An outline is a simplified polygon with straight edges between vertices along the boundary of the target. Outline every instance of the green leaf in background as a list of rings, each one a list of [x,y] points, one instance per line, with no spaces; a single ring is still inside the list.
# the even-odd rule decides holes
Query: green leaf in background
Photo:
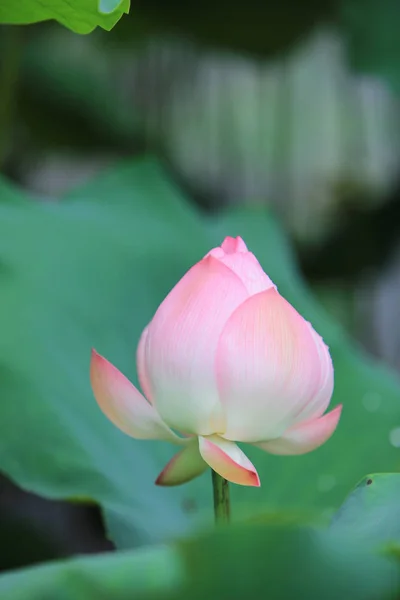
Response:
[[[246,527],[242,525],[210,532],[181,544],[108,554],[65,561],[0,576],[0,593],[2,600],[55,598],[65,600],[97,600],[102,597],[115,600],[156,598],[167,600],[184,600],[188,598],[195,600],[241,600],[246,597],[259,598],[269,597],[275,600],[290,600],[297,598],[336,600],[343,598],[362,600],[393,598],[400,586],[400,573],[394,562],[374,554],[362,544],[353,542],[346,536],[304,527],[252,525]]]
[[[99,11],[106,14],[111,13],[117,9],[120,5],[121,4],[121,0],[99,0]]]
[[[370,543],[376,546],[380,543],[395,543],[400,544],[400,474],[396,473],[371,474],[363,479],[349,496],[334,517],[331,527],[335,531],[348,533],[354,539],[360,540],[364,543]]]
[[[0,355],[0,391],[7,402],[0,403],[0,418],[4,434],[0,438],[0,464],[2,469],[24,488],[52,498],[92,498],[104,507],[112,537],[125,547],[175,535],[187,531],[191,518],[185,511],[193,503],[193,491],[182,487],[176,495],[153,485],[158,473],[175,449],[163,443],[141,443],[124,436],[103,417],[93,399],[88,377],[91,346],[97,347],[135,380],[135,345],[144,323],[150,319],[158,302],[185,270],[207,250],[207,239],[194,215],[153,164],[130,163],[104,177],[98,186],[90,186],[62,204],[37,204],[20,198],[16,191],[3,186],[0,192],[0,263],[3,267],[0,321],[3,333]],[[209,489],[205,485],[202,506],[207,504]]]
[[[400,383],[391,373],[357,351],[339,326],[323,311],[298,274],[289,244],[273,216],[265,210],[234,210],[208,220],[195,211],[168,180],[162,170],[153,161],[128,161],[81,188],[59,203],[36,204],[5,183],[0,187],[0,332],[0,396],[4,399],[0,404],[0,468],[22,487],[50,498],[91,498],[102,506],[111,538],[121,547],[130,547],[184,534],[200,522],[212,520],[211,482],[208,473],[186,485],[167,490],[154,485],[154,480],[176,449],[165,443],[136,441],[119,432],[100,412],[92,396],[88,373],[91,347],[95,347],[136,383],[134,358],[139,335],[164,297],[188,268],[227,235],[242,236],[281,291],[316,328],[330,344],[336,371],[336,384],[333,404],[344,402],[343,416],[334,437],[319,450],[301,457],[275,457],[246,445],[246,451],[258,469],[262,484],[261,490],[232,485],[233,515],[247,516],[283,507],[332,512],[366,472],[397,470],[400,465],[400,453],[391,431],[400,426]]]
[[[340,22],[347,42],[347,49],[351,65],[357,70],[367,74],[371,74],[379,76],[387,82],[395,92],[400,93],[400,8],[398,0],[341,0],[341,18]]]
[[[194,600],[215,599],[272,598],[276,600],[290,600],[297,598],[336,600],[342,598],[358,600],[393,598],[399,584],[399,571],[395,564],[375,555],[361,544],[353,542],[349,536],[306,527],[254,526],[250,527],[241,525],[203,536],[184,545],[186,562],[191,576],[186,595]]]
[[[26,24],[53,19],[75,32],[82,34],[90,33],[98,26],[109,31],[117,23],[124,13],[129,13],[130,0],[93,0],[47,0],[39,2],[35,0],[20,0],[16,2],[12,0],[4,0],[0,5],[0,23],[9,24]]]
[[[3,600],[41,600],[45,599],[64,600],[127,600],[133,598],[137,600],[150,597],[166,598],[171,590],[178,590],[185,578],[184,564],[175,547],[161,546],[134,552],[121,551],[117,553],[102,554],[95,557],[80,558],[50,563],[43,566],[21,570],[0,576],[0,595]]]

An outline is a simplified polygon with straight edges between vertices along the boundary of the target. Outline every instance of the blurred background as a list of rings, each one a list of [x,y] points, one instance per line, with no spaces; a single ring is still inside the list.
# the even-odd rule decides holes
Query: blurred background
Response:
[[[398,0],[317,0],[236,3],[205,0],[201,3],[158,0],[135,0],[130,11],[111,32],[99,30],[82,37],[53,22],[21,27],[0,27],[0,168],[3,175],[28,192],[38,202],[57,203],[62,196],[124,158],[152,153],[163,162],[172,178],[199,209],[211,214],[231,205],[269,205],[292,240],[303,276],[325,307],[365,349],[394,368],[400,369],[400,6]],[[1,540],[14,539],[20,528],[24,549],[1,551],[0,570],[59,556],[110,549],[99,512],[95,507],[47,501],[23,492],[4,477],[0,483]]]

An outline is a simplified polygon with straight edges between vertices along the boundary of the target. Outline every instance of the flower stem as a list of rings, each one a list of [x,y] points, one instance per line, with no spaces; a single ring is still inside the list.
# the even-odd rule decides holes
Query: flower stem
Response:
[[[212,469],[212,479],[213,489],[214,505],[215,523],[228,523],[230,520],[230,510],[229,487],[228,481],[219,475]]]

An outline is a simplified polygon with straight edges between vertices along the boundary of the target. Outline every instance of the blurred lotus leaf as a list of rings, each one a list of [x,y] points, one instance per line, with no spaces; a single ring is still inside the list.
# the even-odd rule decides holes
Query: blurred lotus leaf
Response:
[[[379,473],[366,476],[351,493],[335,515],[331,525],[332,530],[348,533],[354,539],[377,546],[388,542],[400,544],[400,508],[398,500],[400,493],[400,473]],[[400,436],[400,430],[394,430],[391,437]]]
[[[136,383],[134,354],[139,335],[167,293],[189,267],[227,235],[241,235],[284,296],[314,325],[330,346],[336,371],[333,404],[344,403],[343,415],[336,434],[321,448],[305,456],[275,457],[249,446],[249,457],[257,467],[263,485],[260,489],[232,486],[233,514],[247,516],[283,507],[329,511],[338,507],[349,490],[366,472],[397,469],[400,459],[390,433],[400,419],[400,386],[393,374],[358,353],[339,326],[327,316],[304,284],[298,272],[288,242],[272,214],[264,209],[231,210],[209,219],[191,207],[153,160],[124,162],[57,203],[34,202],[2,180],[0,191],[0,332],[0,378],[2,434],[0,438],[0,468],[20,486],[48,498],[91,498],[103,508],[109,534],[119,547],[130,547],[185,534],[200,522],[211,522],[212,506],[208,473],[186,485],[167,490],[154,485],[154,480],[176,449],[167,443],[135,441],[122,433],[101,414],[90,390],[89,365],[91,346],[107,357]]]
[[[174,544],[63,561],[0,576],[0,592],[2,600],[57,598],[64,600],[97,600],[101,598],[148,600],[184,600],[188,598],[195,600],[241,600],[246,597],[263,598],[267,595],[275,600],[291,600],[296,597],[311,600],[349,598],[353,600],[393,599],[399,590],[400,580],[399,570],[393,562],[345,535],[308,527],[257,524],[252,526],[239,525],[217,531],[204,533],[183,543]]]

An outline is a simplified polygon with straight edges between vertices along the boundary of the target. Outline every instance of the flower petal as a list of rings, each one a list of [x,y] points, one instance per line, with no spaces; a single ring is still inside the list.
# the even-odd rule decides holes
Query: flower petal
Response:
[[[235,309],[248,297],[246,290],[238,277],[222,263],[210,256],[202,260],[193,267],[189,271],[173,289],[161,305],[150,323],[146,345],[146,362],[154,403],[163,419],[172,427],[187,433],[208,434],[223,431],[225,427],[223,411],[219,400],[214,368],[216,348],[219,336],[226,322]]]
[[[256,470],[251,462],[239,447],[234,443],[223,439],[215,435],[207,437],[199,437],[199,447],[201,456],[211,468],[224,478],[233,483],[241,485],[260,487],[260,481]]]
[[[255,444],[258,447],[272,454],[286,455],[305,454],[319,447],[328,440],[336,429],[342,410],[342,405],[339,405],[333,410],[321,417],[304,422],[294,426],[289,429],[278,439]]]
[[[140,338],[136,354],[137,372],[140,385],[145,396],[148,401],[152,403],[152,396],[151,392],[150,383],[146,370],[145,353],[146,342],[148,333],[148,326],[143,331]]]
[[[202,474],[208,467],[207,463],[203,459],[199,451],[198,439],[196,437],[189,445],[174,456],[168,463],[158,477],[155,483],[161,486],[173,486],[182,484],[187,482]]]
[[[334,371],[329,349],[319,334],[318,335],[309,323],[319,353],[321,368],[321,376],[319,385],[316,393],[312,399],[305,405],[295,419],[295,423],[299,423],[303,421],[307,421],[321,416],[325,411],[329,405],[333,393],[334,383]]]
[[[161,419],[154,407],[152,407],[129,380],[115,367],[93,349],[91,361],[90,376],[93,392],[97,402],[105,415],[120,429],[125,433],[137,439],[159,439],[181,444],[186,442],[175,435]]]
[[[248,291],[249,295],[253,295],[260,292],[275,286],[271,280],[263,270],[257,259],[252,253],[248,251],[244,241],[239,237],[235,238],[227,237],[220,247],[212,249],[208,254],[216,258],[231,269],[241,280]]]
[[[302,407],[314,397],[321,379],[321,367],[317,347],[308,324],[296,311],[273,287],[266,291],[251,297],[233,313],[220,336],[216,358],[216,371],[221,400],[227,415],[227,429],[222,437],[236,441],[253,442],[280,437],[285,430],[293,424]]]
[[[240,236],[234,238],[230,236],[226,236],[221,246],[222,250],[227,254],[232,254],[242,252],[244,253],[248,251],[246,244]]]

